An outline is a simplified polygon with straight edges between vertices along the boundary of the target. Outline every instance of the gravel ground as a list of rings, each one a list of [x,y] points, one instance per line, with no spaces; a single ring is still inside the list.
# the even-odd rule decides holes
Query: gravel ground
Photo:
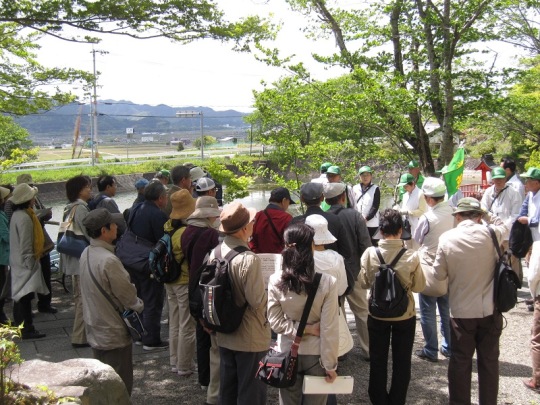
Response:
[[[507,325],[502,334],[500,349],[500,371],[499,404],[540,404],[540,395],[525,388],[521,380],[531,375],[531,365],[529,351],[530,330],[533,312],[529,312],[523,300],[529,298],[529,291],[523,288],[520,292],[520,301],[516,308],[505,315]],[[204,392],[197,383],[196,374],[186,379],[173,374],[169,371],[167,354],[142,354],[136,356],[134,393],[132,397],[134,405],[153,404],[203,404],[206,398]],[[448,360],[441,357],[438,363],[427,362],[419,359],[413,355],[412,364],[412,377],[409,387],[408,404],[448,404],[447,375]],[[361,359],[359,350],[356,346],[339,366],[338,374],[354,376],[355,381],[353,395],[338,395],[338,404],[370,404],[367,391],[369,371],[369,364]],[[478,401],[476,366],[473,367],[472,403],[477,405]],[[422,348],[423,340],[419,320],[417,323],[414,349]],[[277,404],[277,389],[269,388],[268,404]],[[357,343],[357,338],[351,316],[348,313],[349,325]]]

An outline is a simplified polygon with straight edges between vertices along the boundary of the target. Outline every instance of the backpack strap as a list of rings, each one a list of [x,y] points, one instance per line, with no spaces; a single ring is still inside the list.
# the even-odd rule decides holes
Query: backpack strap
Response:
[[[280,234],[277,230],[270,216],[267,211],[267,209],[264,209],[263,212],[266,216],[271,227],[276,235],[280,240],[281,243],[284,243],[283,235]]]
[[[226,261],[230,263],[231,260],[239,254],[248,251],[250,251],[250,249],[244,246],[237,246],[234,248],[223,258],[221,248],[221,244],[220,244],[215,248],[214,252],[214,256],[219,260],[223,260]]]
[[[392,261],[389,266],[393,268],[397,263],[399,260],[407,250],[406,248],[402,248],[400,251]],[[379,247],[376,247],[375,250],[378,257],[381,265],[385,265],[386,264],[380,251]]]
[[[495,231],[488,225],[487,227],[490,233],[492,240],[497,252],[499,260],[503,255],[503,253],[501,252],[499,244],[496,237]]]

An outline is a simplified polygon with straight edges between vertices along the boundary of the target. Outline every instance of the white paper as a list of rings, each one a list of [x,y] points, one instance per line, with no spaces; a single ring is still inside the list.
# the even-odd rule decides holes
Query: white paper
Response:
[[[333,383],[326,382],[325,377],[311,376],[304,376],[303,383],[303,394],[352,394],[354,383],[354,378],[351,376],[338,376]]]
[[[264,253],[266,254],[257,254],[261,261],[261,269],[266,289],[268,286],[269,277],[273,274],[281,272],[282,256],[279,254]]]

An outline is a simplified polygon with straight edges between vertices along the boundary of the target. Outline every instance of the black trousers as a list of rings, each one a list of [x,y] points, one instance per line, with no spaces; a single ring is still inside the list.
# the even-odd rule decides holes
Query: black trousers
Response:
[[[466,405],[471,404],[472,359],[475,351],[477,355],[479,405],[497,404],[499,377],[499,341],[502,331],[502,316],[499,312],[483,318],[451,318],[451,349],[452,353],[448,369],[449,393],[449,403],[456,405]]]
[[[112,367],[123,381],[130,396],[131,396],[133,384],[133,376],[132,343],[126,347],[108,350],[103,350],[92,348],[94,358]]]
[[[265,405],[267,401],[267,385],[255,378],[254,377],[258,368],[258,362],[268,352],[241,352],[219,347],[220,355],[220,378],[219,405]]]
[[[138,297],[142,299],[144,303],[144,308],[142,314],[142,321],[144,326],[148,333],[143,338],[143,345],[155,345],[161,342],[160,332],[161,330],[161,324],[160,324],[164,300],[165,289],[163,283],[159,283],[150,277],[150,272],[146,273],[135,271],[131,269],[127,269],[130,275],[132,281],[136,287]]]
[[[50,255],[49,253],[41,257],[40,262],[41,268],[46,285],[49,291],[49,294],[38,294],[38,309],[45,309],[51,306],[52,295],[51,274],[51,268]]]
[[[208,386],[210,381],[210,358],[211,338],[209,334],[204,330],[201,324],[197,321],[196,332],[196,343],[197,351],[196,351],[198,371],[198,381],[201,386]]]
[[[14,302],[13,307],[13,316],[15,325],[21,325],[24,321],[24,326],[22,330],[23,334],[31,332],[34,330],[32,315],[32,309],[31,302],[34,297],[34,293],[32,292],[20,298],[19,301]]]
[[[371,402],[376,405],[402,405],[406,403],[407,390],[411,376],[411,361],[413,344],[415,335],[416,321],[415,317],[400,321],[389,321],[381,320],[368,316],[369,345],[370,349],[370,374],[368,391]],[[392,374],[390,391],[387,391],[387,368],[390,343],[392,347]]]

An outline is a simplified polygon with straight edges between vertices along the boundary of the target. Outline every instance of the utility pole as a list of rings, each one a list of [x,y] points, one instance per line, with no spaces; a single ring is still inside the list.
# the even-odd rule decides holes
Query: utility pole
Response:
[[[98,134],[97,115],[98,117],[97,108],[97,90],[96,61],[96,50],[92,47],[93,61],[93,73],[94,77],[93,82],[92,120],[93,124],[92,139],[92,165],[95,166],[95,161],[99,158],[98,145]]]

